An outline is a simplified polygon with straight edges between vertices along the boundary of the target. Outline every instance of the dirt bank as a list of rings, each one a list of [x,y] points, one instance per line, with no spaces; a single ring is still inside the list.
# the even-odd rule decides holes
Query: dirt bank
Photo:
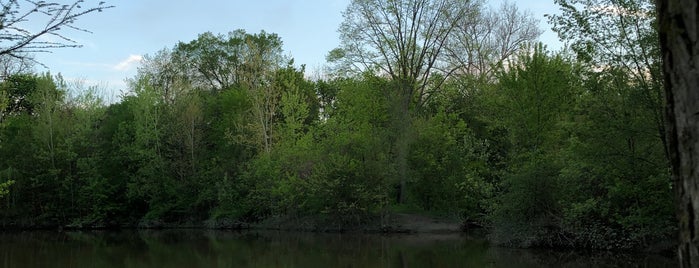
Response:
[[[460,222],[441,219],[424,215],[400,213],[389,215],[389,226],[397,231],[415,233],[446,233],[461,232],[461,224]]]

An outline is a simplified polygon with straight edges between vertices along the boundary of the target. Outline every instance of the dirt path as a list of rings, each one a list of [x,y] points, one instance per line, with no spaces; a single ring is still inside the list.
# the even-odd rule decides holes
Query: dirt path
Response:
[[[461,228],[460,223],[456,222],[443,220],[422,215],[401,213],[397,213],[390,216],[392,224],[398,230],[403,232],[418,233],[446,233],[461,232]]]

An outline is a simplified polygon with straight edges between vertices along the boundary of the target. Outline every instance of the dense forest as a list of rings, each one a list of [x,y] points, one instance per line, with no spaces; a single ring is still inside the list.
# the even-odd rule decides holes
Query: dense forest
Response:
[[[562,12],[547,18],[567,47],[555,52],[539,42],[538,20],[510,3],[494,9],[482,1],[432,0],[373,1],[355,0],[347,7],[340,29],[340,47],[327,53],[328,67],[320,74],[311,75],[284,52],[282,38],[274,33],[235,30],[225,34],[203,33],[194,39],[148,55],[118,102],[102,101],[99,88],[64,81],[59,74],[5,71],[0,87],[0,223],[4,227],[155,227],[170,224],[204,224],[213,228],[276,219],[349,228],[369,223],[391,213],[408,211],[441,215],[488,228],[494,242],[514,246],[550,246],[603,249],[635,249],[652,247],[673,237],[675,228],[673,194],[664,136],[662,73],[653,0],[555,0]],[[18,62],[7,61],[4,70],[10,70]]]

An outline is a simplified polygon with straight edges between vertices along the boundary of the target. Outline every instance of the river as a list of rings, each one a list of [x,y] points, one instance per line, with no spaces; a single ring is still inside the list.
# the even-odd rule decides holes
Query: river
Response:
[[[398,235],[362,234],[325,234],[259,231],[160,230],[126,230],[122,231],[73,231],[59,232],[37,231],[0,233],[0,267],[198,267],[425,267],[429,268],[450,267],[677,267],[676,260],[660,255],[610,252],[591,252],[513,249],[492,246],[479,235],[459,234],[420,234]]]

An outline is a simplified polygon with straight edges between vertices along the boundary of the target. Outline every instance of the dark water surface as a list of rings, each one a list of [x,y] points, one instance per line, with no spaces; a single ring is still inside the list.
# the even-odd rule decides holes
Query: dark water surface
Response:
[[[675,260],[659,255],[614,253],[610,252],[585,252],[510,249],[491,246],[479,236],[463,234],[440,235],[436,234],[401,235],[357,234],[326,234],[275,232],[248,232],[188,230],[166,230],[158,231],[49,232],[0,233],[0,267],[235,267],[425,267],[429,268],[448,267],[670,267],[676,267]]]

